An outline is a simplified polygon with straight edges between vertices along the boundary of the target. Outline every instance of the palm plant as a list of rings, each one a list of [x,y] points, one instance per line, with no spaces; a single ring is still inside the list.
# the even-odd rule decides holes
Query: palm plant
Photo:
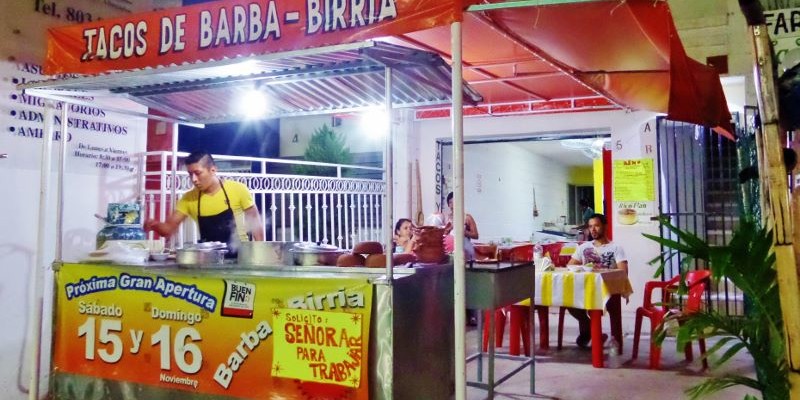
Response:
[[[745,316],[726,315],[715,310],[705,310],[686,316],[682,316],[677,335],[678,348],[683,349],[686,344],[701,337],[716,337],[720,339],[709,349],[704,357],[711,357],[723,353],[712,364],[712,368],[719,367],[743,349],[748,351],[755,364],[756,379],[739,375],[727,375],[709,378],[702,383],[687,390],[686,394],[693,400],[735,385],[744,385],[760,391],[764,400],[783,400],[789,398],[788,370],[785,359],[785,344],[780,303],[776,276],[772,232],[759,226],[752,219],[744,218],[727,246],[712,246],[693,234],[673,226],[667,218],[662,218],[662,225],[677,236],[677,240],[649,235],[645,236],[659,243],[668,250],[652,262],[661,264],[657,275],[662,273],[666,262],[680,252],[686,256],[681,264],[682,279],[679,294],[686,291],[685,274],[691,260],[701,260],[711,267],[712,279],[718,281],[724,277],[741,289],[748,301]],[[663,326],[679,316],[674,315],[665,319],[656,339],[660,346],[666,335]],[[755,399],[749,395],[745,399]]]

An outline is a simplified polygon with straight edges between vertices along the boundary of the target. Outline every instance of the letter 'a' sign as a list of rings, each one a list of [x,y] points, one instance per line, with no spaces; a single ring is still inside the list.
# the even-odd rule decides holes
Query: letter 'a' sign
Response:
[[[116,70],[125,70],[256,54],[263,54],[361,41],[377,37],[396,35],[446,24],[461,19],[461,8],[475,1],[431,0],[225,0],[139,14],[132,14],[116,18],[50,29],[48,33],[48,47],[44,70],[46,74],[76,73],[92,74]]]

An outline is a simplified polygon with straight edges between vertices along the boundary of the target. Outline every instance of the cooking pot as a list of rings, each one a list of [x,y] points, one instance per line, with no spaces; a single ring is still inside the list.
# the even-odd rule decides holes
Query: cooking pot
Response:
[[[293,260],[295,265],[309,266],[318,265],[335,266],[339,256],[346,253],[346,252],[333,245],[318,244],[312,243],[297,243],[289,250],[293,255]]]
[[[244,265],[267,266],[290,265],[293,263],[292,255],[288,252],[296,242],[260,241],[242,242],[239,247],[238,256],[238,263]]]
[[[176,251],[176,262],[180,265],[189,266],[222,265],[224,262],[224,257],[228,250],[225,249],[215,249],[211,250],[201,249],[180,249]]]
[[[176,261],[179,265],[186,266],[215,266],[224,264],[224,256],[228,251],[225,243],[215,242],[207,242],[186,246],[185,248],[176,250]]]

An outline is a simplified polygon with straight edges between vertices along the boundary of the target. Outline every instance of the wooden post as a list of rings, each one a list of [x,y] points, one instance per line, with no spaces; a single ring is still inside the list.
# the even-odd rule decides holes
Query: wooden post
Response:
[[[766,225],[774,228],[774,246],[778,283],[786,343],[787,359],[790,388],[790,400],[800,400],[800,289],[793,245],[794,229],[786,171],[783,161],[783,147],[780,133],[776,84],[774,69],[767,27],[763,20],[763,13],[757,24],[747,15],[753,40],[753,47],[756,60],[754,72],[762,125],[757,135],[761,136],[758,149],[759,165],[765,167],[760,173],[762,186],[762,195],[768,208],[762,210]],[[743,3],[743,12],[753,11],[745,8]]]

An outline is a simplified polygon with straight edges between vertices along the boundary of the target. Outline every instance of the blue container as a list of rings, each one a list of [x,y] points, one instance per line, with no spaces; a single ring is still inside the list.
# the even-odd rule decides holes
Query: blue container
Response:
[[[142,227],[138,225],[111,225],[109,224],[99,231],[96,237],[96,245],[97,249],[101,248],[106,241],[111,240],[144,240],[146,237],[145,233]]]
[[[141,224],[141,207],[139,203],[109,203],[107,209],[107,218],[106,222],[110,225],[132,225]]]

